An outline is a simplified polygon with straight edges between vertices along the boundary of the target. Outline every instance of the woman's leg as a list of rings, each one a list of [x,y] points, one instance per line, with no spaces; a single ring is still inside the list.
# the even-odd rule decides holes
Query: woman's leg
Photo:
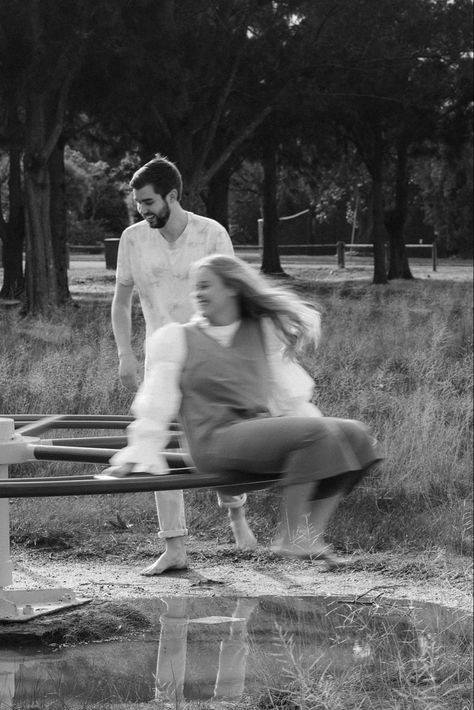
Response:
[[[305,531],[304,527],[305,517],[308,512],[308,502],[314,487],[314,483],[308,483],[285,487],[282,492],[281,513],[279,529],[278,542],[271,548],[275,551],[303,551],[302,542],[302,536],[305,537]]]
[[[367,429],[359,422],[326,418],[317,419],[290,417],[282,417],[241,422],[231,427],[220,439],[220,450],[225,453],[219,461],[222,470],[231,470],[271,474],[280,471],[284,485],[279,540],[275,548],[287,554],[329,557],[324,535],[329,520],[342,499],[348,487],[347,483],[361,477],[366,466],[378,459]]]
[[[360,422],[330,418],[280,417],[269,417],[241,421],[217,432],[203,456],[198,450],[192,454],[198,469],[219,472],[237,471],[255,473],[282,474],[282,485],[316,482],[350,472],[363,470],[378,458],[366,428]]]
[[[283,491],[281,520],[278,540],[272,547],[273,552],[301,557],[311,557],[325,559],[328,563],[335,562],[332,558],[329,547],[325,540],[325,533],[330,519],[345,495],[342,491],[329,497],[308,502],[314,488],[314,484],[303,484],[301,485],[289,486]]]
[[[324,540],[324,535],[330,519],[344,497],[344,492],[341,491],[330,497],[311,501],[310,508],[310,512],[307,519],[307,524],[308,536],[311,547],[315,552],[322,551],[328,547]]]

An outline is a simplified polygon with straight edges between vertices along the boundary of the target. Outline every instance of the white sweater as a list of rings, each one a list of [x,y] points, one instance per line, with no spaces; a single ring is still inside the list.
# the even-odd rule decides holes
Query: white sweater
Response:
[[[133,402],[132,411],[136,419],[127,429],[129,445],[111,458],[111,465],[134,464],[133,470],[159,475],[169,473],[164,451],[170,437],[169,425],[177,416],[180,408],[182,396],[180,385],[181,374],[187,357],[187,343],[183,325],[179,323],[170,323],[157,330],[150,339],[148,345],[148,373]],[[272,416],[288,416],[319,417],[323,415],[311,402],[314,385],[312,378],[299,364],[284,355],[284,344],[278,335],[272,322],[268,319],[261,319],[269,371],[270,396],[267,406]],[[207,334],[226,347],[230,346],[241,321],[225,326],[212,326],[201,318],[199,324]]]

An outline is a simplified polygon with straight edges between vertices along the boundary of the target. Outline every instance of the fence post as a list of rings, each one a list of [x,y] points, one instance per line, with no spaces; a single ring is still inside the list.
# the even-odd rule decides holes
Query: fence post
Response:
[[[434,239],[432,245],[432,268],[433,272],[437,272],[437,243],[436,239]]]
[[[337,264],[338,268],[345,268],[345,243],[342,241],[338,241],[336,245],[337,253]]]
[[[106,269],[116,269],[117,265],[118,248],[119,246],[120,238],[108,238],[104,240],[105,259]]]

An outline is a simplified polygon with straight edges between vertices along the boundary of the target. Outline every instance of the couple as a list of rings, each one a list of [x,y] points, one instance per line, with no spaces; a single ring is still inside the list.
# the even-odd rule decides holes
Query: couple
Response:
[[[282,497],[279,530],[273,549],[283,555],[323,559],[331,568],[338,565],[324,538],[327,523],[342,499],[379,458],[366,427],[361,422],[322,416],[311,402],[313,380],[296,362],[297,353],[316,346],[319,338],[319,313],[292,294],[270,284],[249,265],[234,256],[214,254],[195,262],[191,270],[191,286],[195,315],[185,324],[173,322],[155,331],[147,344],[147,376],[134,401],[132,409],[135,419],[128,429],[128,445],[112,457],[108,473],[119,477],[142,471],[161,476],[168,472],[164,451],[168,440],[169,425],[176,417],[181,422],[191,457],[198,471],[228,474],[230,482],[234,471],[273,475],[279,472]],[[186,567],[185,551],[173,564],[174,568]]]

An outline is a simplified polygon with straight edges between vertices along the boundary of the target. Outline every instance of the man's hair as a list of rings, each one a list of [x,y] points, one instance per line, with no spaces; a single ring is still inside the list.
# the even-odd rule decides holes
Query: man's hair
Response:
[[[155,158],[146,163],[135,172],[130,182],[130,186],[134,189],[140,189],[148,185],[152,185],[155,192],[165,199],[171,190],[176,189],[177,193],[177,199],[181,200],[183,186],[181,174],[175,164],[160,154],[156,154]]]

